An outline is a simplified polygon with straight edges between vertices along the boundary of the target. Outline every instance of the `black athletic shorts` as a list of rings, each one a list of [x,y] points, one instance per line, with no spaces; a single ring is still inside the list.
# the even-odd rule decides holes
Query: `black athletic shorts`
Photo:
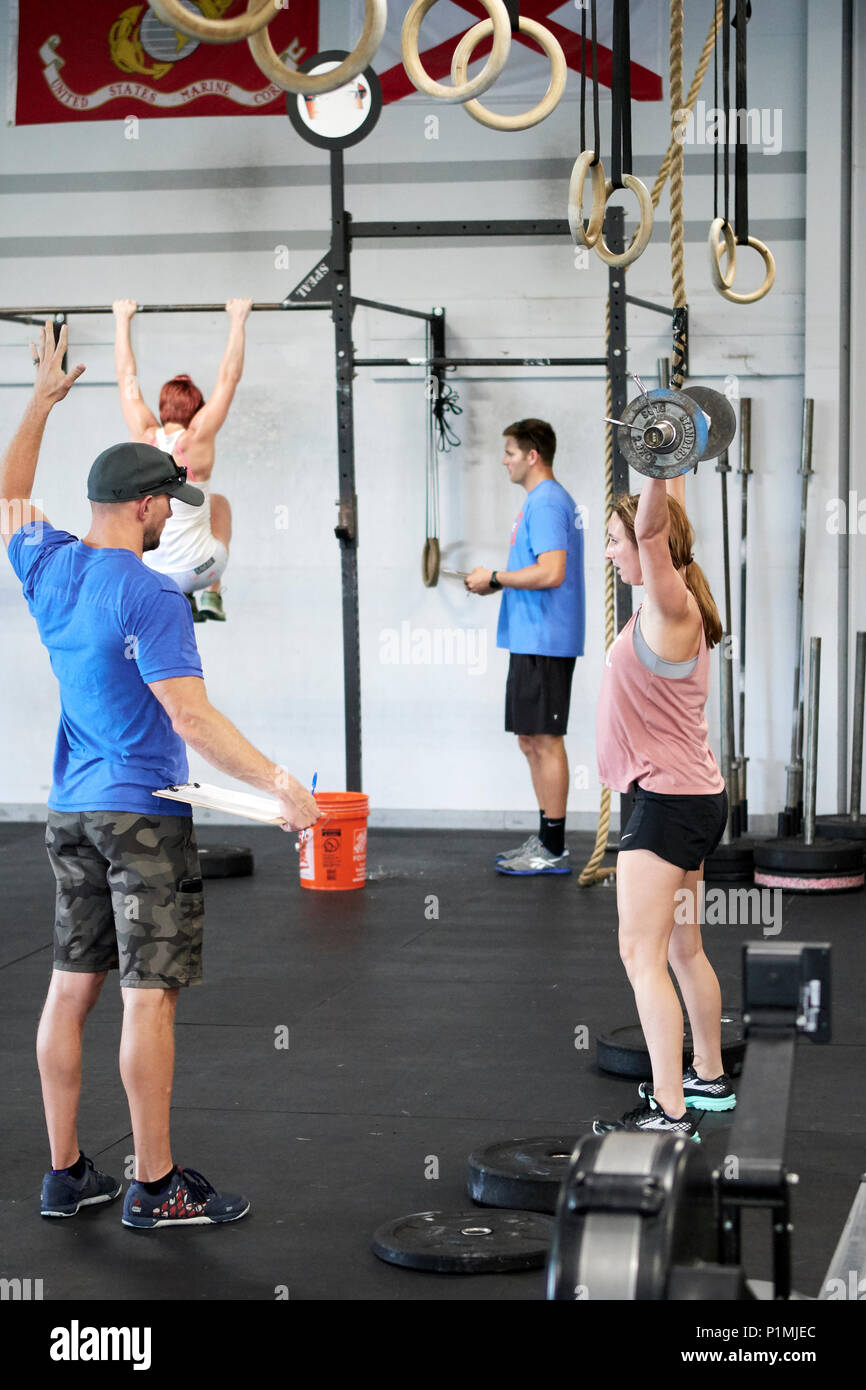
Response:
[[[649,850],[661,858],[687,871],[696,870],[720,843],[728,817],[728,799],[726,789],[716,794],[698,795],[671,795],[649,792],[634,783],[635,804],[632,813],[621,835],[619,851],[639,849]]]
[[[576,658],[513,653],[510,657],[506,688],[505,709],[505,731],[511,733],[529,735],[541,734],[565,735],[567,728],[572,680]]]

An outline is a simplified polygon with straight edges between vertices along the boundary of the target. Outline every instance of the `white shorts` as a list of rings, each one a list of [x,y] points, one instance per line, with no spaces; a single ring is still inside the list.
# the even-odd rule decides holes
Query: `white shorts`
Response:
[[[179,586],[185,594],[207,588],[222,577],[228,558],[228,551],[226,545],[215,537],[211,537],[211,545],[206,548],[206,557],[200,565],[191,570],[171,572],[170,576]]]

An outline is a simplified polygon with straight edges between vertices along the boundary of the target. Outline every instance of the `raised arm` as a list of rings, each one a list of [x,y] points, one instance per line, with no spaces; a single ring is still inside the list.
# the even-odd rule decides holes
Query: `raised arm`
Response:
[[[67,324],[63,324],[55,347],[52,326],[46,323],[42,328],[39,347],[31,343],[31,353],[37,368],[33,394],[18,429],[0,461],[0,535],[7,548],[12,535],[21,527],[35,521],[46,521],[44,514],[30,502],[39,453],[48,416],[54,405],[64,398],[73,384],[86,369],[81,363],[65,374],[62,364],[66,350],[68,334]]]
[[[203,679],[196,677],[176,677],[150,683],[149,688],[168,714],[174,730],[186,743],[220,771],[276,796],[285,815],[284,829],[300,830],[314,824],[321,814],[313,797],[297,780],[257,750],[223,714],[210,704]]]
[[[667,495],[673,498],[681,506],[684,512],[686,510],[685,497],[685,474],[682,474],[666,480],[666,485]]]
[[[133,441],[144,442],[148,430],[158,427],[159,422],[142,398],[137,375],[136,364],[131,344],[130,331],[131,320],[137,310],[137,303],[133,300],[116,300],[112,306],[115,319],[115,368],[124,419]]]
[[[676,623],[686,620],[689,616],[688,589],[682,577],[674,568],[669,545],[670,526],[667,500],[668,494],[666,482],[661,479],[647,478],[641,491],[635,522],[635,537],[638,547],[644,586],[650,603],[663,619]]]
[[[233,299],[227,302],[226,308],[231,320],[228,342],[219,370],[217,382],[209,398],[193,418],[189,431],[201,439],[213,438],[224,423],[243,373],[245,340],[245,323],[251,311],[252,300]]]

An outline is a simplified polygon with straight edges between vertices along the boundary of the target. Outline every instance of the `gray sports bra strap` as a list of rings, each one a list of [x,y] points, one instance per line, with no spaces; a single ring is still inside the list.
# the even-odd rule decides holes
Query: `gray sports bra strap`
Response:
[[[634,650],[641,663],[654,674],[671,679],[683,679],[689,676],[694,670],[698,660],[698,656],[684,662],[671,662],[658,657],[648,646],[641,632],[640,625],[640,611],[638,611],[634,629]]]

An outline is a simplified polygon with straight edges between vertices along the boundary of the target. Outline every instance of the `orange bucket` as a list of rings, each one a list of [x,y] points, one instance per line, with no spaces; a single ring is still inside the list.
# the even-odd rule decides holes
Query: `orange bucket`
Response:
[[[369,799],[365,794],[353,792],[317,793],[313,797],[328,818],[300,835],[300,881],[303,888],[319,890],[347,890],[363,887],[366,879],[366,848]]]

